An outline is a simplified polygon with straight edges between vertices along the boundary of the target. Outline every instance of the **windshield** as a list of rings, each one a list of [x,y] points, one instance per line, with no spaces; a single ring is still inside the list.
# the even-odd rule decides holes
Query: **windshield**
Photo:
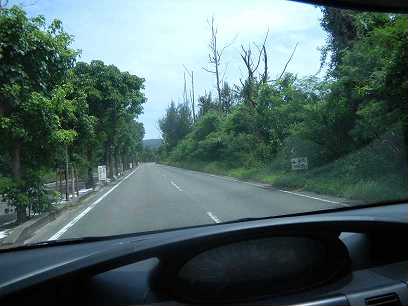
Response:
[[[51,240],[126,234],[227,222],[247,218],[257,218],[353,207],[387,201],[401,201],[408,197],[407,163],[408,115],[408,19],[405,15],[351,11],[287,1],[103,1],[17,1],[0,1],[0,248]]]

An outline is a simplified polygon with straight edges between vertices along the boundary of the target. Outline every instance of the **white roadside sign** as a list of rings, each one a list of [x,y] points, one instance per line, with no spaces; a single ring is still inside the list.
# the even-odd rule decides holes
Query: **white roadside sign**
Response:
[[[99,181],[106,181],[106,166],[104,165],[100,165],[102,166],[98,166],[98,177]]]
[[[304,170],[308,169],[308,161],[307,157],[300,157],[296,158],[292,158],[291,161],[292,170]]]

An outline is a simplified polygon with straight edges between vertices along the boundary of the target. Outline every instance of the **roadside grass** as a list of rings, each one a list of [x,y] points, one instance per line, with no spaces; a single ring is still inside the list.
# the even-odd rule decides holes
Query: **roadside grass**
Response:
[[[354,154],[327,165],[306,171],[293,171],[278,169],[266,166],[260,166],[251,168],[241,167],[232,167],[226,163],[218,162],[167,162],[167,164],[179,167],[220,175],[225,175],[240,179],[266,183],[278,188],[301,191],[309,191],[321,194],[336,196],[351,200],[360,200],[368,202],[375,202],[408,198],[408,184],[407,173],[405,167],[382,164],[373,165],[365,162],[371,160],[366,155],[363,159],[361,154]]]

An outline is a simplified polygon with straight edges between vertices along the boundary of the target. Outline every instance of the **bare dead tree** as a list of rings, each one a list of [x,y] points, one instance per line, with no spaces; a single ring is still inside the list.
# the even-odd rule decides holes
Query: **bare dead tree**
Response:
[[[257,47],[259,56],[263,58],[264,68],[263,72],[261,74],[260,72],[259,78],[262,83],[266,83],[268,79],[268,61],[266,48],[265,43],[260,47],[256,44],[254,45]],[[268,33],[267,34],[268,36]]]
[[[194,80],[194,72],[193,70],[189,71],[185,65],[183,63],[183,66],[188,75],[190,76],[191,80],[190,101],[191,99],[192,107],[193,122],[194,124],[196,120],[195,109],[195,97]],[[184,75],[185,77],[185,74]]]
[[[254,60],[250,43],[246,49],[242,44],[241,47],[241,51],[240,55],[245,65],[247,72],[247,79],[243,82],[240,78],[240,84],[241,82],[243,96],[250,102],[253,107],[255,107],[256,103],[254,99],[254,95],[255,79],[254,75],[257,70],[259,66],[261,57],[261,52],[256,60]]]
[[[186,73],[184,72],[184,81],[183,96],[183,100],[185,101],[182,101],[186,104],[188,101],[187,96],[187,92],[186,77]]]
[[[191,71],[191,97],[192,107],[193,119],[193,123],[197,122],[196,121],[195,106],[195,99],[194,82],[194,71]]]
[[[258,49],[258,53],[257,55],[253,55],[251,45],[250,43],[246,49],[242,44],[241,47],[241,51],[240,55],[246,67],[248,76],[248,79],[254,79],[256,71],[257,71],[261,62],[261,59],[263,55],[264,61],[264,75],[266,72],[266,76],[268,71],[267,64],[267,60],[266,45],[265,47],[268,37],[269,33],[269,29],[268,29],[263,42],[261,46],[260,47],[255,43],[253,43],[256,47]],[[255,61],[254,59],[255,56]]]
[[[227,72],[228,68],[228,63],[226,63],[222,76],[220,79],[220,83],[223,84],[225,80],[225,76]]]
[[[253,43],[258,50],[257,54],[253,54],[251,43],[246,48],[241,44],[241,51],[240,55],[245,65],[247,72],[247,78],[244,83],[241,79],[240,81],[243,89],[244,96],[251,102],[252,106],[256,105],[254,98],[255,83],[257,79],[255,75],[260,65],[262,56],[264,61],[264,70],[260,77],[261,81],[267,80],[268,76],[268,64],[267,60],[266,43],[268,38],[269,32],[269,28],[265,36],[264,40],[261,46],[259,46],[255,43]]]
[[[268,62],[266,48],[264,44],[262,48],[263,52],[264,66],[264,71],[261,77],[262,82],[265,83],[267,82],[268,78]]]
[[[246,67],[248,76],[247,78],[250,80],[251,78],[252,80],[254,76],[254,72],[258,69],[260,61],[260,55],[257,60],[256,65],[253,59],[251,46],[249,44],[247,48],[245,48],[242,44],[241,46],[241,51],[240,55]]]
[[[216,81],[216,86],[217,92],[218,102],[220,109],[222,109],[221,100],[221,77],[220,79],[221,62],[222,56],[225,49],[232,45],[235,39],[235,37],[230,43],[226,44],[221,48],[219,48],[217,37],[218,33],[218,29],[216,25],[214,15],[211,19],[207,21],[211,31],[210,41],[208,46],[209,48],[209,64],[213,65],[213,69],[209,69],[205,67],[201,68],[205,71],[215,75]]]

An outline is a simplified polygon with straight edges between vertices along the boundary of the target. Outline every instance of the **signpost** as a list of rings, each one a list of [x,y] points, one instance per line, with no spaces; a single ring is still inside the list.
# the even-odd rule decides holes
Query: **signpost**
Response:
[[[102,165],[98,166],[98,180],[100,181],[104,181],[106,184],[106,178],[107,180],[106,173],[106,165]]]
[[[307,170],[308,168],[308,158],[306,157],[300,157],[296,158],[292,158],[291,161],[292,170]]]

